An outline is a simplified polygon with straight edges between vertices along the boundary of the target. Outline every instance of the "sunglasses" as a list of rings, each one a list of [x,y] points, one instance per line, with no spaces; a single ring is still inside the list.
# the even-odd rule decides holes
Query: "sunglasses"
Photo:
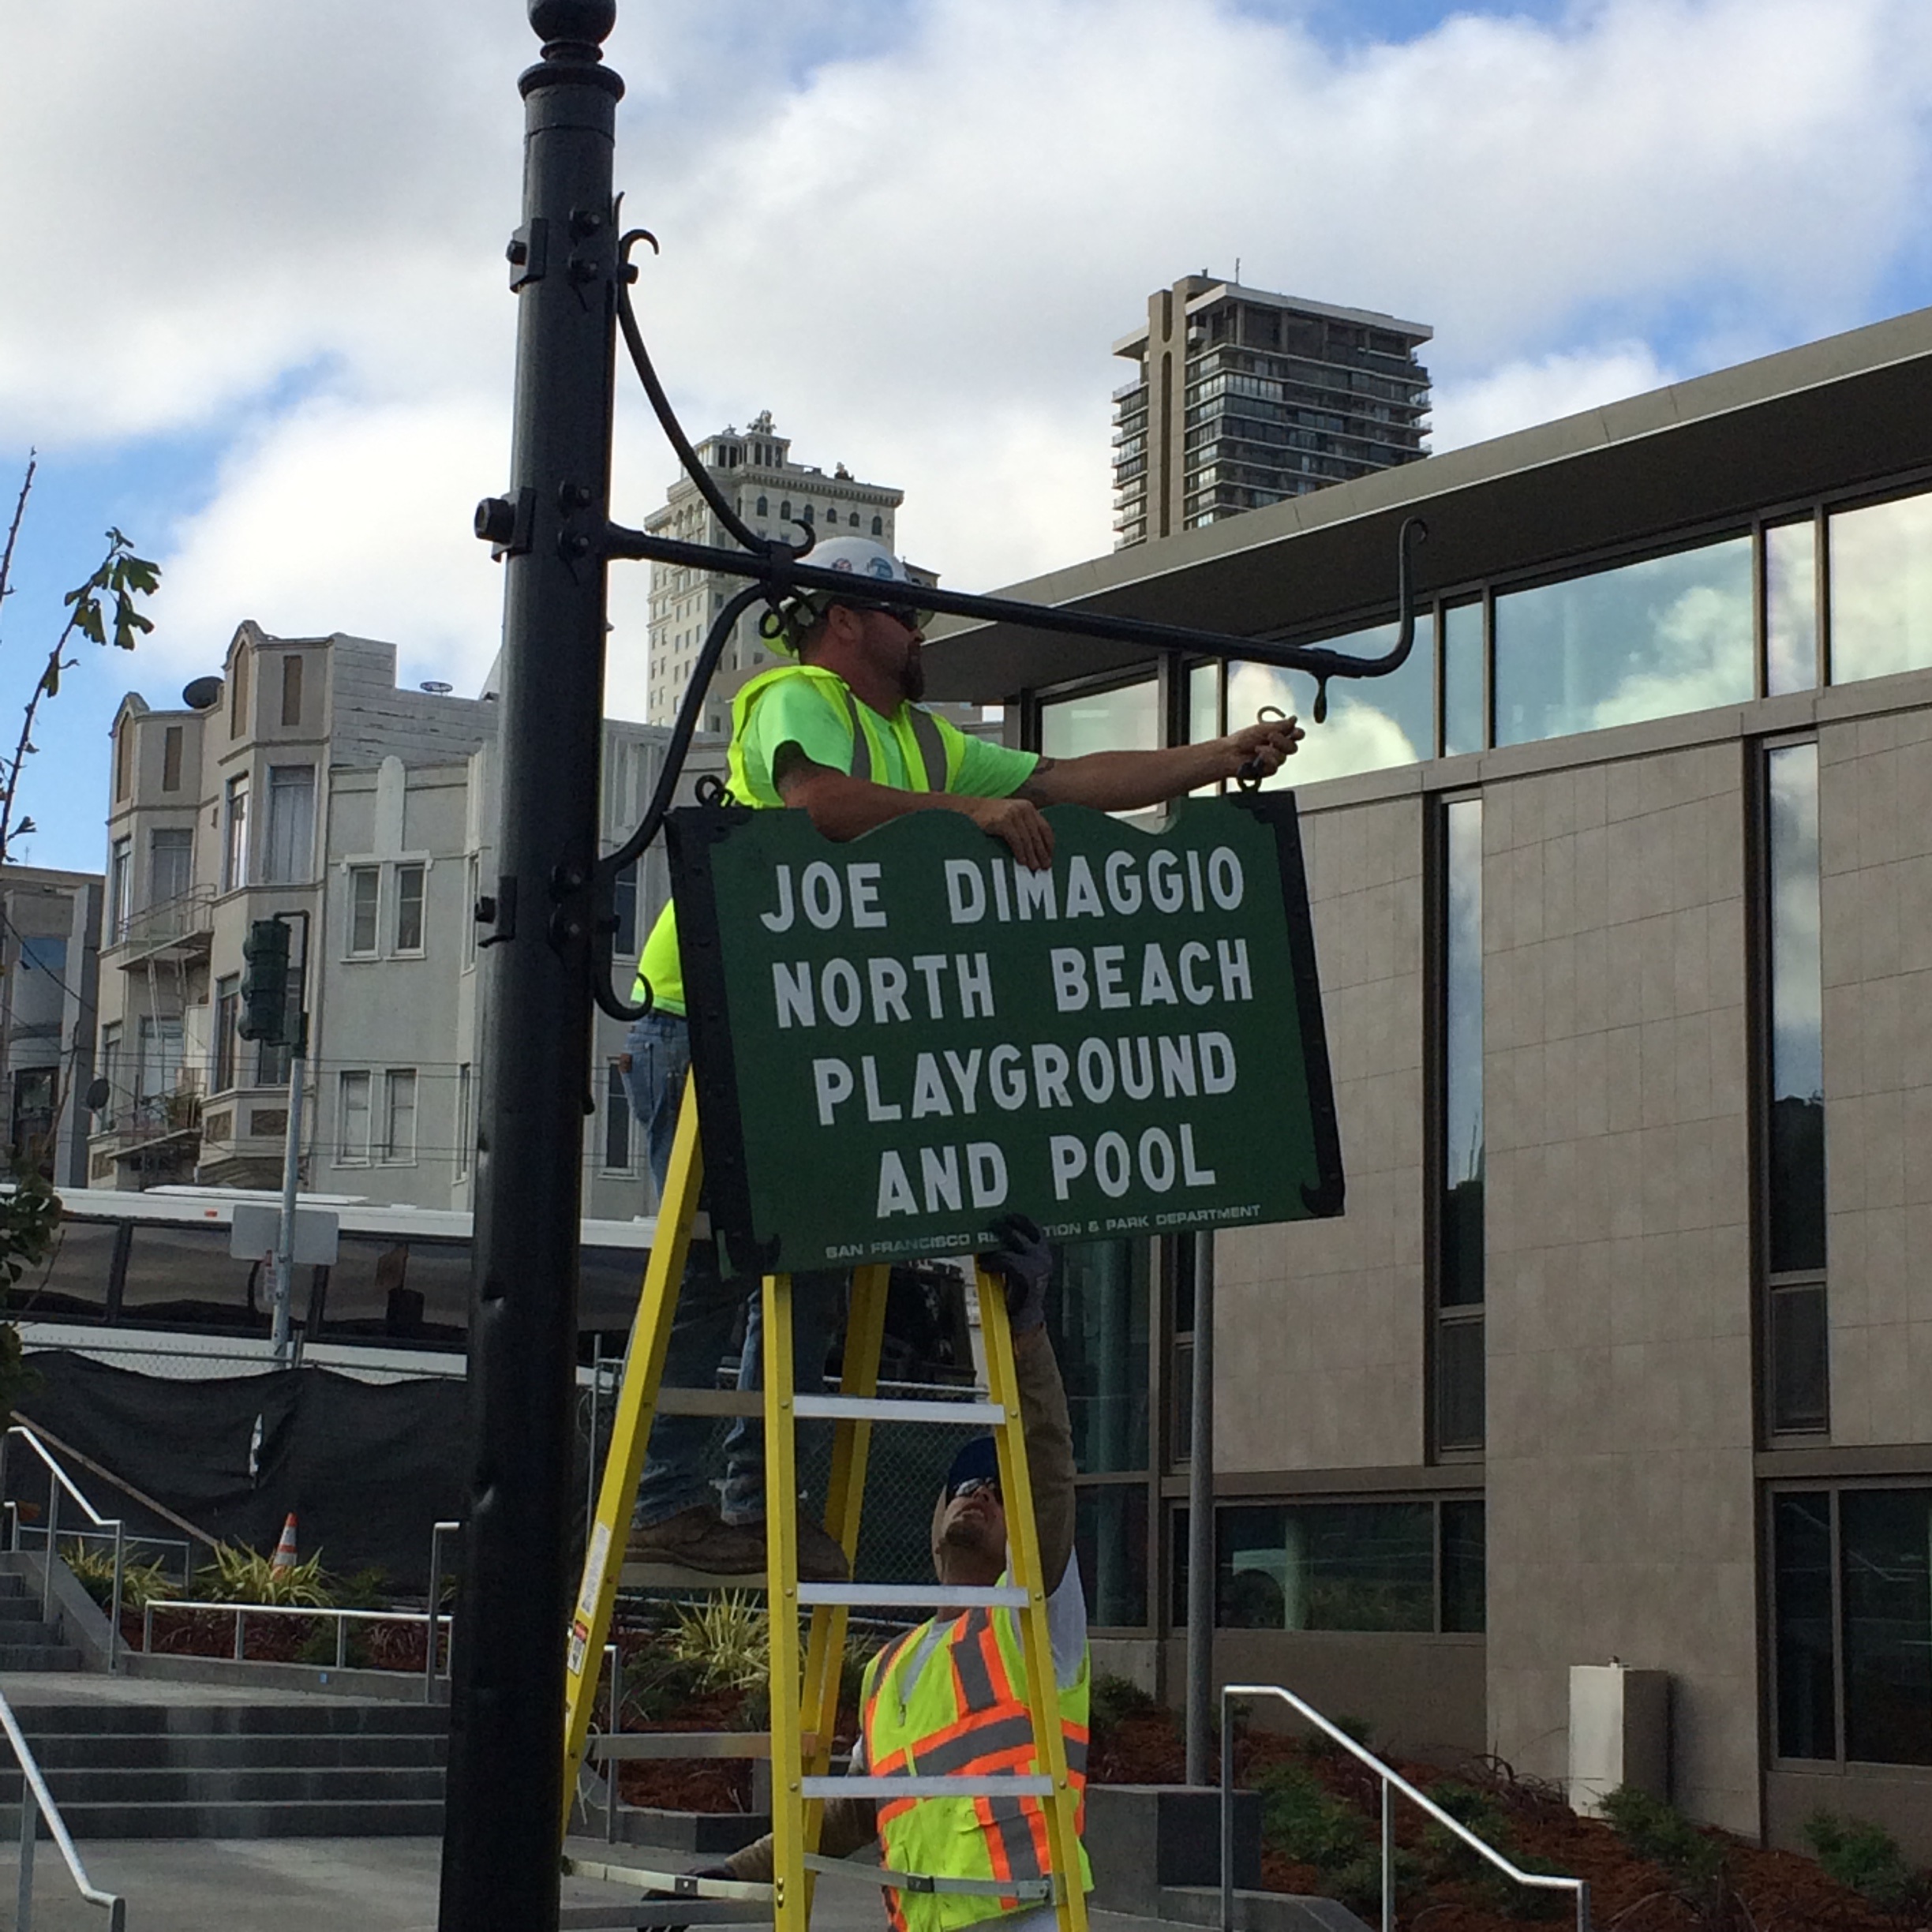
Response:
[[[906,605],[881,603],[862,607],[876,611],[894,620],[909,631],[922,631],[930,620],[930,614]]]
[[[949,1501],[979,1493],[987,1493],[995,1502],[1004,1502],[998,1477],[979,1476],[965,1479],[953,1488],[949,1492]]]

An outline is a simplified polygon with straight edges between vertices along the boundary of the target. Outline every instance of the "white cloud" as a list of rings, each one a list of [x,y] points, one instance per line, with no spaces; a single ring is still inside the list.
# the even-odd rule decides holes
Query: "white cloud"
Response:
[[[1925,192],[1932,16],[1910,0],[1602,0],[1557,25],[1466,13],[1406,43],[1339,51],[1224,0],[826,0],[777,14],[751,0],[650,8],[629,0],[608,53],[631,88],[620,115],[617,180],[665,252],[644,266],[638,296],[658,364],[695,433],[771,406],[801,458],[903,486],[902,546],[957,585],[986,587],[1106,549],[1108,392],[1127,373],[1106,353],[1157,286],[1200,265],[1267,285],[1423,318],[1436,325],[1440,448],[1694,372],[1709,340],[1733,356],[1854,323],[1914,232]],[[358,629],[402,642],[412,671],[469,683],[495,645],[497,581],[465,532],[470,504],[504,481],[515,303],[505,291],[500,247],[518,216],[519,71],[534,51],[515,5],[320,0],[305,9],[94,0],[84,43],[58,10],[9,8],[0,19],[0,66],[15,82],[0,136],[0,195],[16,273],[0,320],[0,441],[69,444],[238,420],[217,494],[166,557],[173,627],[198,653],[245,614],[278,629]],[[671,458],[630,401],[620,421],[619,515],[638,521],[671,477]],[[642,632],[645,572],[616,572],[612,695],[642,690],[623,646]]]
[[[1583,411],[1663,386],[1674,379],[1646,345],[1634,342],[1603,350],[1556,352],[1532,360],[1514,361],[1478,376],[1439,385],[1434,394],[1432,448],[1439,453]]]

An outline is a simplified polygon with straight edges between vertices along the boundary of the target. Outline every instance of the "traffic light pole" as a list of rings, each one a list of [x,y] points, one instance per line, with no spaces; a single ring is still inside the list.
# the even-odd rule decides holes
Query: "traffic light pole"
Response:
[[[568,1621],[582,1160],[590,1075],[593,871],[596,861],[605,623],[605,561],[618,262],[612,178],[615,109],[623,86],[598,51],[615,21],[615,0],[528,0],[542,56],[519,80],[526,109],[523,219],[507,250],[519,319],[510,488],[485,530],[506,565],[496,878],[477,909],[485,973],[469,1371],[469,1451],[463,1559],[457,1610],[439,1924],[442,1932],[553,1932],[560,1919],[556,1827],[562,1806],[561,1732]]]
[[[307,1040],[307,1015],[298,1016],[297,1035],[291,1047],[287,1121],[286,1125],[280,1219],[274,1263],[272,1354],[277,1367],[288,1366],[290,1339],[294,1240],[298,1186]]]

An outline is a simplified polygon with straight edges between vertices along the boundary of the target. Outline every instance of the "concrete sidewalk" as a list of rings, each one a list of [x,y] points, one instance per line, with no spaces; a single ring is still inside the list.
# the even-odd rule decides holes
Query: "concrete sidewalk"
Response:
[[[125,1897],[129,1932],[435,1932],[441,1844],[438,1838],[84,1841],[78,1848],[91,1882]],[[102,1932],[107,1914],[77,1897],[57,1848],[44,1839],[36,1851],[35,1932]],[[881,1889],[856,1875],[822,1878],[817,1885],[813,1932],[884,1932]],[[569,1849],[586,1858],[671,1870],[702,1863],[691,1855],[573,1840]],[[627,1900],[629,1893],[586,1880],[563,1881],[560,1898],[571,1906]],[[1091,1915],[1095,1932],[1161,1932],[1157,1923],[1098,1911]],[[17,1852],[9,1845],[0,1858],[0,1900],[11,1900],[17,1885]]]

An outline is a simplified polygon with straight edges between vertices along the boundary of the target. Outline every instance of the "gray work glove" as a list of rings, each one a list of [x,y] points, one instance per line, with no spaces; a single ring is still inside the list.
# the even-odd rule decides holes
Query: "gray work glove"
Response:
[[[1015,1212],[995,1224],[1000,1245],[977,1256],[983,1271],[1001,1277],[1005,1286],[1009,1325],[1014,1335],[1020,1335],[1043,1325],[1046,1286],[1054,1264],[1054,1253],[1038,1225],[1028,1217]]]

